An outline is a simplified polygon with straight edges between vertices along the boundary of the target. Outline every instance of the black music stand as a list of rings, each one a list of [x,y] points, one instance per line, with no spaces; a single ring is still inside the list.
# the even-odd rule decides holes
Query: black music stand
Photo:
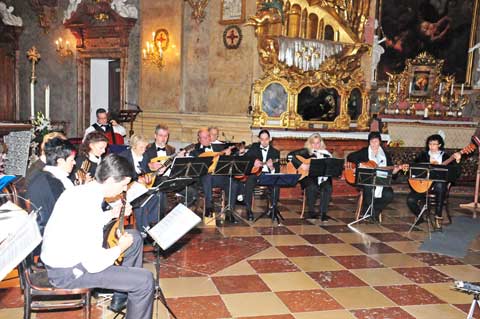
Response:
[[[236,222],[235,217],[236,216],[241,219],[243,219],[233,211],[231,200],[232,195],[232,186],[233,176],[241,176],[249,174],[252,170],[254,163],[255,159],[247,157],[229,156],[220,156],[214,171],[212,175],[223,176],[228,176],[229,180],[229,191],[228,195],[227,206],[222,210],[221,215],[225,215],[225,220],[234,223]]]
[[[376,187],[391,186],[392,171],[379,168],[364,168],[356,167],[356,177],[355,184],[359,186],[372,187],[371,196],[371,202],[369,206],[362,217],[348,224],[349,227],[355,224],[374,216],[374,207],[375,193]]]
[[[308,176],[313,177],[317,177],[321,176],[328,177],[338,177],[342,175],[344,164],[344,160],[336,158],[323,158],[319,159],[311,159],[310,163],[309,174]]]
[[[122,123],[129,122],[130,124],[129,136],[130,136],[134,135],[133,124],[137,116],[142,111],[137,105],[137,110],[124,109],[119,111],[118,117],[118,121]]]
[[[195,180],[204,175],[208,174],[208,170],[213,161],[212,157],[176,157],[173,162],[171,167],[170,178],[177,178],[181,177],[186,178],[192,178]],[[188,184],[185,188],[185,206],[189,207],[188,206]]]
[[[281,220],[279,219],[284,220],[283,216],[277,210],[277,202],[275,201],[276,195],[276,189],[282,187],[292,187],[296,185],[301,175],[299,174],[281,174],[283,173],[273,174],[267,173],[259,176],[258,183],[260,185],[273,187],[273,198],[272,203],[271,214],[272,222],[276,220],[279,225]],[[254,222],[257,221],[268,213],[268,210],[257,217]]]
[[[427,163],[421,163],[414,166],[410,167],[409,173],[410,179],[429,182],[447,182],[449,177],[449,170],[445,166],[439,165],[435,165]],[[431,239],[430,219],[429,202],[429,194],[430,188],[425,193],[425,203],[422,208],[419,214],[410,228],[408,232],[409,234],[414,228],[418,222],[423,216],[425,213],[427,216],[427,230]]]

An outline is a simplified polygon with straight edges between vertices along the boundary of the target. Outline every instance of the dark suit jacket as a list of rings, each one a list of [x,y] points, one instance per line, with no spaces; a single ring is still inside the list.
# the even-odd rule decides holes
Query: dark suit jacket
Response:
[[[299,159],[296,158],[296,155],[299,155],[306,159],[311,158],[316,158],[315,154],[310,154],[307,148],[304,148],[290,152],[287,156],[289,160],[291,157],[291,161],[294,167],[298,169],[302,163]],[[312,184],[317,184],[317,178],[308,176],[299,181],[303,189],[304,188]],[[324,158],[329,157],[331,156],[324,154]],[[327,181],[331,182],[331,178],[330,177]]]
[[[158,157],[157,156],[156,145],[155,143],[151,143],[147,148],[145,153],[144,154],[144,159],[145,157],[148,163],[152,158]],[[175,147],[171,146],[167,144],[165,147],[166,149],[166,155],[169,156],[175,153]]]
[[[450,164],[446,166],[448,169],[448,181],[450,182],[454,182],[461,174],[461,167],[454,159]],[[427,151],[423,150],[425,151],[420,152],[415,159],[414,163],[430,163],[430,157]],[[442,162],[446,160],[450,157],[450,154],[444,153],[442,157]]]
[[[253,143],[250,148],[246,153],[244,156],[250,157],[258,160],[263,161],[262,151],[259,142],[255,143]],[[270,145],[268,150],[266,159],[279,160],[280,158],[280,152],[271,145]],[[280,165],[279,161],[278,161],[273,164],[275,169],[275,173],[280,173]]]
[[[195,149],[190,152],[190,156],[197,157],[201,154],[205,152],[205,151],[201,144],[200,143],[196,143],[198,144],[195,144]],[[225,149],[225,144],[211,144],[211,149],[212,147],[213,152],[219,152]]]
[[[37,217],[37,221],[41,233],[43,236],[44,229],[50,217],[56,202],[61,194],[65,189],[61,181],[53,176],[50,172],[40,171],[34,175],[27,186],[26,198],[30,199],[30,200],[36,208],[41,208]]]
[[[138,179],[138,175],[135,170],[135,166],[139,165],[141,170],[145,173],[150,172],[148,165],[148,162],[144,154],[142,161],[138,163],[134,162],[134,161],[131,149],[130,148],[120,153],[119,155],[127,159],[130,164],[131,164],[133,169],[133,173],[132,180],[136,180]]]

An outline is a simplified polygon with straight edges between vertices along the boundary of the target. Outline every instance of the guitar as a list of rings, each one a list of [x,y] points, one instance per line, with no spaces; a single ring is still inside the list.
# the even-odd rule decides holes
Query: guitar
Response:
[[[170,167],[173,163],[174,160],[182,151],[189,152],[195,148],[195,144],[191,144],[177,152],[169,156],[163,157],[165,156],[156,157],[151,159],[149,163],[160,162],[162,164],[161,168],[166,168]],[[162,173],[160,173],[161,169],[159,167],[159,169],[153,172],[147,173],[142,176],[146,176],[146,180],[150,181],[144,185],[148,188],[150,188],[154,185],[156,177],[163,174],[166,170]]]
[[[355,173],[357,165],[356,164],[351,162],[347,162],[345,165],[344,176],[346,181],[350,184],[355,184]],[[409,165],[407,164],[399,164],[399,165],[380,167],[380,168],[388,170],[396,169],[398,168],[402,170],[404,172],[408,171]],[[358,165],[364,167],[369,168],[377,168],[378,166],[376,162],[372,160],[367,161],[369,162],[363,162]]]
[[[199,155],[199,157],[213,157],[212,162],[208,170],[208,173],[211,174],[214,172],[218,162],[220,156],[225,155],[225,153],[229,150],[231,151],[232,149],[237,148],[244,145],[244,143],[238,143],[228,147],[221,151],[217,152],[204,152]]]
[[[297,172],[296,173],[301,175],[299,179],[299,181],[308,176],[309,174],[309,170],[305,170],[301,168],[301,166],[296,169]],[[303,164],[305,164],[310,165],[312,158],[306,158],[300,155],[296,155],[296,158]],[[313,159],[317,159],[315,158],[313,158]]]
[[[238,176],[234,176],[234,178],[242,182],[244,182],[247,180],[249,175],[253,175],[259,176],[262,172],[263,168],[263,166],[267,164],[267,162],[261,162],[262,164],[262,166],[258,167],[253,167],[251,170],[250,174],[248,175],[247,174]],[[280,162],[280,159],[272,159],[272,163],[275,163]]]
[[[419,180],[411,178],[408,181],[413,190],[418,193],[424,193],[428,191],[432,185],[433,181],[425,180]],[[471,153],[476,149],[476,145],[472,143],[470,143],[460,151],[461,156],[462,155]],[[453,153],[450,157],[440,164],[436,162],[432,162],[431,164],[443,165],[447,165],[451,163],[455,158]]]
[[[122,191],[121,198],[122,205],[119,216],[118,218],[111,221],[104,227],[104,242],[103,244],[105,248],[110,248],[114,247],[118,245],[118,239],[123,235],[125,231],[124,224],[125,211],[126,201],[126,191]],[[125,254],[122,253],[115,262],[115,265],[121,265]]]

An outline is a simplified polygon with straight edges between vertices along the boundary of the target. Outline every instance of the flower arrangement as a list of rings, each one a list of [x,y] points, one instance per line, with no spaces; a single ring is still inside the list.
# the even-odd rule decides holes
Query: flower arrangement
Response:
[[[50,120],[41,112],[37,112],[36,117],[32,121],[33,126],[31,130],[32,136],[32,140],[30,144],[30,154],[29,162],[30,164],[36,161],[39,157],[40,149],[39,149],[45,135],[52,131]]]

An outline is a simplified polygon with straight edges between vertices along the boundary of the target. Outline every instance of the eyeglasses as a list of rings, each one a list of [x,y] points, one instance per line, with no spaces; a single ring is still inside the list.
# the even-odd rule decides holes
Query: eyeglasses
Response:
[[[437,143],[433,142],[434,143],[431,142],[427,145],[432,146],[438,146],[441,144]]]

